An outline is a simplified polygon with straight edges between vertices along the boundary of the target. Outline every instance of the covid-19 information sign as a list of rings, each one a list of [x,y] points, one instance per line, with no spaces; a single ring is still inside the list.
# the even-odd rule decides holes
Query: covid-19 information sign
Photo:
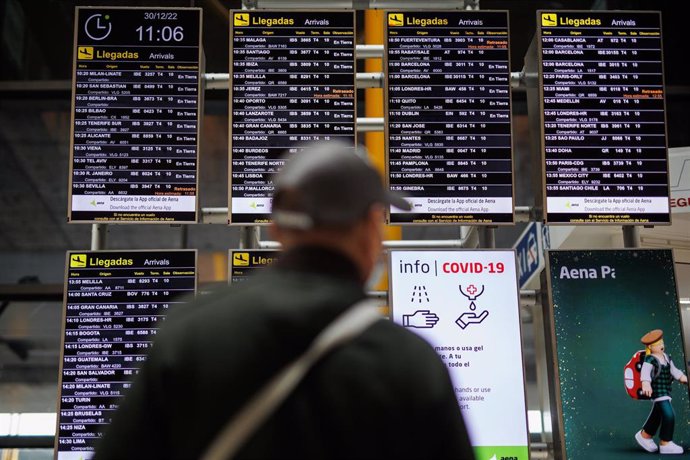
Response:
[[[389,271],[392,320],[418,334],[433,346],[447,366],[453,382],[458,403],[462,411],[477,458],[486,459],[512,458],[522,460],[529,460],[525,386],[520,328],[520,319],[515,252],[511,250],[457,250],[435,251],[391,250]]]
[[[542,121],[545,198],[545,216],[548,223],[585,224],[670,224],[668,161],[666,129],[664,73],[663,67],[661,17],[659,12],[609,11],[537,11]]]
[[[76,7],[72,123],[68,217],[70,222],[96,222],[172,223],[197,221],[198,154],[202,100],[201,83],[202,60],[200,8],[104,8]]]
[[[97,442],[103,433],[151,347],[160,323],[170,309],[192,295],[196,289],[196,250],[156,251],[73,251],[67,253],[59,395],[58,422],[55,449],[55,460],[86,460],[92,457]]]
[[[390,223],[410,224],[447,223],[496,224],[513,222],[513,193],[510,78],[510,59],[508,13],[499,11],[401,11],[386,13],[386,104],[387,175],[390,189],[405,193],[414,208],[409,212],[394,208],[390,209]]]

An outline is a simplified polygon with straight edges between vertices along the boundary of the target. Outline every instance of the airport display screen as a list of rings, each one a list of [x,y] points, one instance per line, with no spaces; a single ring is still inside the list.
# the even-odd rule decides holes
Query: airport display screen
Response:
[[[202,56],[200,8],[103,8],[77,7],[75,24],[72,125],[68,219],[72,222],[92,222],[96,221],[154,223],[197,222],[199,128],[202,102],[201,79]]]
[[[169,309],[191,297],[196,289],[196,250],[147,251],[71,251],[67,253],[63,323],[62,354],[60,373],[58,424],[55,449],[57,460],[81,460],[93,457],[95,445],[107,426],[123,395],[129,387],[154,340],[159,324],[163,320]]]
[[[231,11],[230,54],[230,97],[229,224],[269,224],[273,188],[272,177],[284,165],[284,155],[289,151],[297,151],[300,144],[316,141],[340,140],[355,146],[356,95],[355,90],[355,16],[353,11]]]
[[[513,180],[510,81],[510,58],[508,13],[504,11],[402,11],[386,13],[386,104],[387,177],[390,189],[402,192],[408,196],[413,208],[408,212],[395,208],[390,209],[390,223],[407,224],[447,223],[496,224],[513,223]]]
[[[663,352],[683,374],[687,374],[682,312],[686,308],[679,303],[673,253],[672,249],[607,249],[603,250],[549,250],[546,257],[545,282],[549,289],[542,298],[546,329],[547,375],[552,392],[551,419],[555,458],[623,460],[665,456],[651,454],[639,445],[634,436],[642,429],[655,426],[650,413],[655,403],[651,400],[638,399],[641,394],[640,363],[632,358],[641,350],[643,360],[646,346],[641,339],[651,331],[662,330]],[[652,372],[652,387],[663,386],[670,412],[663,423],[676,426],[668,436],[678,443],[690,438],[690,395],[686,385],[669,376],[667,381],[656,372]],[[659,440],[657,431],[654,442]]]
[[[262,269],[267,267],[276,260],[282,251],[278,250],[262,249],[251,250],[243,249],[229,250],[230,270],[229,283],[242,282]]]
[[[447,367],[468,432],[477,459],[506,459],[529,460],[529,451],[524,370],[521,340],[521,325],[515,250],[391,250],[389,270],[390,290],[390,304],[392,320],[418,335],[431,344]]]
[[[670,224],[669,189],[661,19],[659,12],[609,11],[537,11],[538,41],[544,171],[545,215],[547,223],[578,224]]]

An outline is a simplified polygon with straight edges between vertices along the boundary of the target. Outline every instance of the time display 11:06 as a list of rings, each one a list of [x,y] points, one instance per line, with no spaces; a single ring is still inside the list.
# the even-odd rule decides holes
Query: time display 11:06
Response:
[[[160,28],[155,28],[152,26],[146,27],[140,26],[135,30],[138,34],[138,41],[163,41],[167,42],[172,41],[180,42],[184,40],[184,30],[182,26],[164,26]]]

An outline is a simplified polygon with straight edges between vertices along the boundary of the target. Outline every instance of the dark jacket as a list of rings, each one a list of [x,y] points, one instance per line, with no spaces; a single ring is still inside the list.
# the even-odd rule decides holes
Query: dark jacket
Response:
[[[365,296],[354,265],[338,253],[315,248],[302,248],[282,254],[274,266],[246,281],[201,297],[170,314],[161,328],[151,352],[96,451],[95,460],[122,459],[197,459],[225,423],[262,385],[305,350],[316,335],[340,313]],[[425,341],[388,320],[380,320],[352,342],[332,352],[316,365],[278,411],[260,428],[240,452],[238,458],[350,459],[354,458],[399,459],[405,458],[472,459],[473,455],[447,370],[435,351]]]

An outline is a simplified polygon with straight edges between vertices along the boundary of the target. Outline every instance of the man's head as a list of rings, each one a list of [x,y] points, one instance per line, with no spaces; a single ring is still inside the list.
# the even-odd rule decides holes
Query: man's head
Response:
[[[385,189],[378,173],[368,162],[362,150],[340,142],[333,141],[307,145],[304,150],[287,158],[286,164],[273,180],[275,188],[272,206],[273,235],[287,248],[305,244],[316,244],[339,249],[347,254],[359,267],[365,280],[368,276],[379,254],[382,235],[381,231],[387,204],[409,211],[410,206],[402,197]]]

